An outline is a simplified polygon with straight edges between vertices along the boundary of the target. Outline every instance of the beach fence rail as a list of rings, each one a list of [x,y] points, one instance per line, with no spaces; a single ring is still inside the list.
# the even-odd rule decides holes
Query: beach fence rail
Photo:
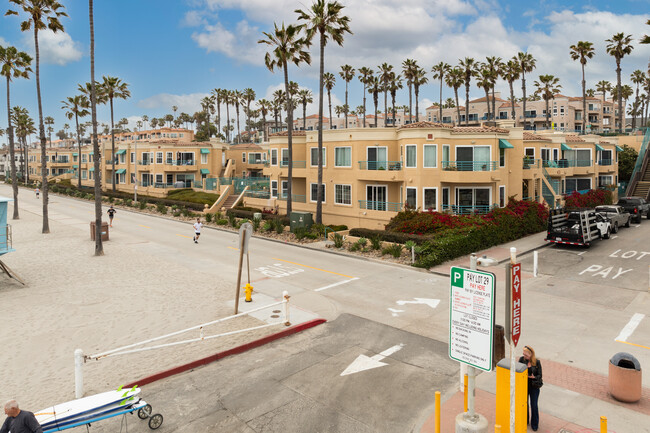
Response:
[[[247,332],[279,325],[290,326],[289,293],[284,291],[282,300],[243,312],[208,322],[163,335],[91,355],[84,355],[83,349],[76,349],[74,353],[75,375],[75,394],[76,398],[83,398],[83,364],[88,361],[99,361],[105,358],[165,348],[179,345],[193,343]],[[279,321],[262,325],[241,329],[231,331],[213,335],[204,335],[204,328],[253,313],[277,306],[283,305],[283,317]],[[145,345],[171,338],[187,332],[199,330],[199,336],[194,338],[148,346]]]

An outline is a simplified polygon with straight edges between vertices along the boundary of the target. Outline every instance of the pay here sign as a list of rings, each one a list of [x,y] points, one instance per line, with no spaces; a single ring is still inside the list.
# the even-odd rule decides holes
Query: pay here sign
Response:
[[[450,276],[451,280],[450,295],[450,331],[449,354],[450,358],[485,371],[490,371],[492,368],[495,301],[495,276],[491,273],[466,269],[452,266]]]

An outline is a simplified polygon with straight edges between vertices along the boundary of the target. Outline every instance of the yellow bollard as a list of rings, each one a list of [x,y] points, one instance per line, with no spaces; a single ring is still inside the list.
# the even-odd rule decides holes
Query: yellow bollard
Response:
[[[466,373],[464,376],[464,392],[463,390],[464,396],[464,411],[465,413],[468,412],[468,376]]]
[[[603,433],[607,433],[607,417],[603,416],[601,416],[600,419],[600,432]]]
[[[501,426],[499,424],[495,424],[495,433],[501,433],[502,429],[501,431]]]
[[[440,420],[441,410],[440,397],[441,395],[439,391],[435,391],[435,420],[436,418],[435,425],[435,433],[440,433],[441,431],[441,418]]]
[[[247,284],[244,286],[245,296],[245,301],[248,302],[252,302],[252,298],[253,286],[249,285],[251,284]]]

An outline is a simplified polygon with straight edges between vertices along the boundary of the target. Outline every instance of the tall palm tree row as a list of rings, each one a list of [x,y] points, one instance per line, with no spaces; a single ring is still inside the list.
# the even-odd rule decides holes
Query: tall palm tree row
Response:
[[[586,108],[586,92],[585,69],[587,59],[592,59],[595,53],[592,43],[587,41],[579,41],[578,43],[570,46],[570,55],[573,61],[579,60],[581,65],[582,75],[582,93],[583,111],[582,128],[583,134],[586,130],[586,128],[589,117]]]
[[[351,65],[345,65],[341,66],[341,70],[339,73],[339,75],[345,83],[345,103],[344,107],[345,107],[344,111],[345,119],[345,128],[348,129],[348,112],[349,108],[348,97],[348,85],[350,81],[354,78],[355,74],[355,69],[350,66]]]
[[[511,117],[512,119],[516,119],[516,110],[515,112],[516,100],[514,94],[514,82],[519,79],[521,72],[520,66],[519,62],[514,59],[510,59],[500,68],[500,74],[503,79],[508,82],[510,91]]]
[[[458,91],[464,81],[464,71],[458,67],[454,67],[447,72],[445,80],[447,86],[454,90],[455,100],[455,106],[457,110],[457,122],[460,123],[461,116],[460,115],[460,108],[458,95]]]
[[[521,78],[522,84],[522,98],[523,108],[522,108],[524,119],[524,128],[526,128],[526,93],[525,74],[533,71],[536,66],[536,61],[532,55],[528,53],[524,52],[520,52],[512,58],[519,63],[519,70]]]
[[[42,204],[43,209],[42,216],[43,220],[42,229],[42,233],[46,234],[50,232],[49,226],[48,205],[48,191],[47,172],[46,149],[46,141],[43,114],[40,79],[40,55],[38,34],[39,30],[49,29],[52,33],[63,32],[64,28],[59,19],[68,15],[63,10],[64,6],[55,0],[9,0],[9,2],[15,5],[16,9],[20,10],[27,15],[27,19],[22,22],[20,27],[22,31],[26,31],[33,30],[35,54],[35,72],[37,95],[39,122],[39,136],[41,147],[41,163],[42,191],[43,195]],[[4,15],[19,15],[18,10],[10,9]]]
[[[381,89],[384,94],[384,127],[387,127],[387,122],[388,118],[387,113],[387,97],[390,87],[390,82],[393,76],[393,66],[387,63],[383,63],[383,64],[379,66],[379,80],[381,84]]]
[[[402,72],[406,81],[408,89],[409,97],[409,123],[413,122],[412,121],[412,98],[413,80],[415,71],[418,67],[417,62],[412,59],[406,59],[402,64]]]
[[[302,106],[303,110],[303,130],[306,130],[306,109],[308,104],[313,102],[313,97],[312,92],[308,89],[300,89],[298,92],[298,98]]]
[[[443,108],[442,99],[442,91],[443,81],[446,80],[447,75],[451,69],[450,65],[444,62],[440,62],[432,67],[433,77],[435,79],[440,79],[439,109],[439,117],[438,121],[442,123],[442,112]]]
[[[63,104],[62,109],[66,110],[66,117],[70,120],[74,118],[75,120],[77,137],[78,151],[79,159],[81,155],[81,132],[79,124],[79,118],[87,116],[90,114],[88,110],[90,104],[85,94],[81,94],[70,97],[67,97],[66,100],[62,101]],[[81,188],[81,181],[80,168],[77,170],[78,188]]]
[[[328,98],[329,118],[329,123],[331,129],[332,127],[332,113],[331,92],[334,87],[336,79],[334,74],[329,72],[325,72],[323,76],[323,81],[324,87],[327,91]]]
[[[22,175],[25,182],[29,182],[29,172],[27,163],[28,159],[28,152],[27,137],[37,132],[36,131],[33,120],[29,115],[27,109],[16,105],[11,111],[12,122],[15,126],[15,131],[16,135],[19,139],[21,152],[20,157]]]
[[[633,47],[631,44],[632,39],[631,35],[626,35],[622,32],[614,35],[609,39],[606,40],[607,43],[606,50],[608,54],[615,58],[616,64],[617,83],[616,92],[618,104],[618,124],[620,129],[623,130],[625,126],[623,122],[624,111],[622,101],[623,100],[621,80],[621,59],[627,55],[631,54]]]
[[[363,112],[363,127],[366,128],[366,115],[365,117],[366,109],[366,93],[369,86],[374,73],[373,70],[367,67],[360,67],[358,73],[359,71],[358,79],[363,85],[363,106],[362,104],[363,109],[362,114]]]
[[[111,76],[103,76],[103,80],[101,84],[101,92],[104,96],[110,107],[111,117],[111,149],[112,185],[112,190],[116,192],[116,182],[117,184],[115,165],[115,141],[114,106],[114,99],[128,99],[131,95],[128,88],[128,84],[124,82],[119,78]]]
[[[6,47],[0,46],[0,75],[6,78],[6,89],[7,127],[7,134],[9,142],[9,150],[12,187],[14,203],[13,208],[13,219],[19,219],[18,200],[18,189],[15,156],[14,129],[12,124],[11,113],[10,85],[13,78],[29,78],[29,73],[32,72],[31,67],[32,58],[26,53],[19,51],[13,46]]]
[[[641,102],[639,99],[639,86],[644,84],[646,78],[644,73],[640,70],[634,70],[630,78],[632,83],[636,85],[636,93],[635,100],[633,104],[634,110],[634,114],[632,120],[632,128],[634,129],[636,126],[636,120],[637,116],[641,111]]]
[[[416,118],[415,121],[419,123],[419,91],[420,87],[428,82],[428,78],[426,76],[426,71],[422,68],[416,65],[416,67],[413,72],[412,76],[412,80],[414,89],[415,97],[415,114]],[[410,112],[410,106],[409,109]]]
[[[554,98],[555,94],[559,92],[562,86],[559,83],[559,78],[549,74],[544,75],[540,75],[539,80],[534,82],[534,86],[537,88],[536,93],[545,101],[546,109],[546,127],[549,128],[550,126],[550,118],[549,101]]]
[[[473,58],[467,57],[460,61],[459,66],[463,71],[464,82],[466,91],[465,108],[465,121],[466,127],[469,123],[469,92],[471,77],[475,75],[475,69],[477,65],[476,61]]]

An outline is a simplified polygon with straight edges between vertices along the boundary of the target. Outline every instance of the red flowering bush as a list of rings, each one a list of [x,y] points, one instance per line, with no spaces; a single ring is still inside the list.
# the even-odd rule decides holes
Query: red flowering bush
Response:
[[[603,189],[593,189],[581,195],[578,191],[574,191],[571,195],[567,196],[565,200],[565,207],[570,209],[583,208],[593,208],[600,205],[609,205],[613,204],[613,196],[611,191]]]

